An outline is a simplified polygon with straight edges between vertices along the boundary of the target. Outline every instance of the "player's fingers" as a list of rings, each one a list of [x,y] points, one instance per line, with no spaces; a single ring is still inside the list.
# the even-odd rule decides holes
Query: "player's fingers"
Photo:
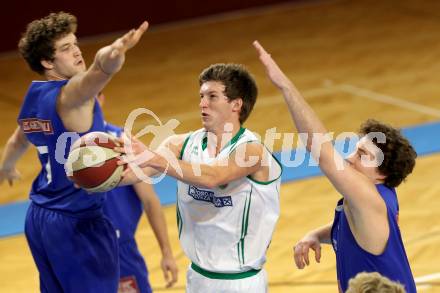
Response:
[[[315,250],[315,259],[318,263],[320,262],[321,254],[321,248],[319,245]]]
[[[135,158],[129,158],[128,156],[124,155],[117,157],[118,161],[117,160],[117,165],[123,165],[131,163],[134,159]]]
[[[164,278],[166,282],[166,287],[169,288],[170,286],[170,278],[168,270],[168,267],[164,266],[162,269]]]
[[[303,245],[302,250],[303,257],[306,264],[307,265],[309,265],[309,246],[307,245]]]
[[[177,267],[175,267],[171,270],[172,276],[172,283],[171,285],[175,284],[177,282],[178,278],[178,271]]]
[[[125,149],[124,147],[116,146],[118,147],[114,147],[113,150],[116,152],[123,154],[125,153]]]
[[[129,146],[133,144],[133,136],[128,132],[124,132],[122,136],[121,137],[122,140],[124,145],[125,145]]]
[[[148,28],[149,27],[149,23],[146,21],[144,21],[139,27],[137,30],[137,33],[143,34]]]
[[[141,145],[143,143],[135,136],[131,136],[130,139],[133,144],[137,144]]]
[[[128,49],[136,45],[142,36],[148,28],[148,22],[144,21],[137,29],[133,29],[127,37],[127,43],[125,44],[127,49]]]
[[[255,48],[259,53],[263,51],[264,51],[264,50],[260,43],[256,40],[253,42],[253,45]]]
[[[114,141],[117,145],[122,146],[124,145],[124,138],[123,140],[124,133],[120,136],[122,137],[118,137],[114,138]]]
[[[257,51],[260,55],[268,55],[270,56],[261,44],[260,44],[256,39],[253,43],[254,46]]]
[[[300,269],[304,268],[304,264],[302,260],[302,251],[301,246],[302,245],[298,244],[294,246],[294,258],[296,266]]]

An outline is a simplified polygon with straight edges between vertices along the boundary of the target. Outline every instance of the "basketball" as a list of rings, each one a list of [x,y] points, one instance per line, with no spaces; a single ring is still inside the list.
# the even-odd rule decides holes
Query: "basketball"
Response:
[[[73,182],[90,193],[99,192],[104,192],[112,189],[117,186],[120,181],[124,166],[117,164],[119,153],[114,151],[113,148],[118,145],[114,137],[104,132],[90,132],[76,141],[71,147],[65,167],[67,175]]]

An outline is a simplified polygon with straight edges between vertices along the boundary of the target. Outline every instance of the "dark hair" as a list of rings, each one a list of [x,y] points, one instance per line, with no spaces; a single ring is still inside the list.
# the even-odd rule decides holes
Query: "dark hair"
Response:
[[[225,94],[229,101],[241,98],[243,102],[239,117],[240,124],[244,123],[250,114],[255,104],[258,93],[257,85],[254,79],[244,66],[239,64],[225,64],[222,63],[218,64],[214,64],[203,70],[199,77],[199,85],[209,81],[217,81],[222,83],[225,87]]]
[[[52,61],[54,58],[55,50],[54,45],[56,41],[70,33],[75,33],[77,28],[77,21],[76,17],[68,13],[62,12],[52,13],[45,17],[31,22],[27,26],[26,32],[22,36],[18,45],[19,51],[28,64],[31,69],[39,74],[43,74],[45,70],[41,63],[42,60],[47,60]]]
[[[417,156],[415,151],[408,140],[401,134],[399,130],[391,126],[372,119],[369,119],[361,125],[360,132],[362,135],[366,135],[371,132],[379,132],[384,134],[386,138],[386,143],[378,143],[376,138],[373,138],[373,143],[383,152],[384,158],[383,163],[377,168],[382,175],[386,176],[384,184],[390,187],[396,187],[412,172],[415,165],[415,160]]]

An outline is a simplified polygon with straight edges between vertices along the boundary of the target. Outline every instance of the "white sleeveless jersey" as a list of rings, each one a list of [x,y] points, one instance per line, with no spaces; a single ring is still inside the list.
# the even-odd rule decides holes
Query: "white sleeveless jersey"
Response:
[[[280,213],[279,198],[280,185],[282,168],[276,159],[264,148],[270,173],[268,182],[258,182],[248,177],[241,178],[226,185],[212,189],[203,188],[178,181],[177,215],[178,219],[179,238],[184,251],[193,263],[207,271],[223,273],[231,273],[244,272],[253,269],[261,269],[266,259],[265,255]],[[245,128],[241,129],[214,159],[208,155],[206,132],[204,129],[191,133],[184,143],[181,153],[181,159],[188,162],[208,164],[214,160],[227,157],[238,145],[251,142],[260,143],[255,135]]]

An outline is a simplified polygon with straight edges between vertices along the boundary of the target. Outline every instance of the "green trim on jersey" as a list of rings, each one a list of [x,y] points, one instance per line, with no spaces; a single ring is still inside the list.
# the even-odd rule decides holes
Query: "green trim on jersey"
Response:
[[[202,146],[202,151],[204,151],[206,149],[208,141],[207,141],[208,139],[206,135],[206,132],[205,135],[203,139],[202,138],[202,143],[201,148]]]
[[[185,139],[184,143],[180,152],[179,159],[180,160],[184,159],[183,158],[184,150],[188,142],[190,137],[191,137],[191,132]]]
[[[280,175],[276,178],[270,181],[260,181],[253,179],[250,175],[246,176],[247,178],[255,183],[262,185],[268,185],[279,179],[281,177],[283,170],[283,168],[281,164],[278,160],[273,154],[274,153],[270,152],[268,148],[264,144],[257,140],[252,140],[244,142],[245,144],[252,143],[258,143],[264,146],[271,155],[275,161],[276,161],[280,168]],[[230,154],[234,151],[235,151],[236,148],[231,148],[230,152],[228,153]]]
[[[238,244],[237,242],[237,249],[240,265],[243,265],[245,261],[244,256],[244,241],[247,234],[248,227],[249,221],[249,214],[251,201],[251,197],[253,188],[251,185],[251,190],[249,195],[246,198],[244,207],[243,211],[242,222],[242,230],[240,240]]]
[[[177,202],[176,207],[177,224],[178,226],[178,238],[180,239],[181,234],[183,226],[183,221],[181,216],[179,206]]]
[[[246,128],[240,127],[239,131],[237,133],[229,142],[229,143],[224,146],[220,152],[227,148],[227,147],[232,146],[231,148],[237,143],[239,139],[242,135],[245,132]]]
[[[259,181],[254,179],[249,175],[248,174],[247,178],[255,183],[262,185],[268,185],[276,181],[281,177],[283,170],[283,168],[281,164],[275,156],[274,156],[272,152],[271,155],[275,161],[276,161],[280,168],[280,172],[279,176],[272,180],[268,181]],[[264,148],[265,146],[267,150],[267,148],[265,145]]]
[[[219,153],[221,152],[228,147],[232,145],[232,146],[235,145],[243,133],[245,132],[246,128],[240,127],[239,131],[235,134],[233,138],[221,149]],[[202,140],[202,150],[205,150],[207,146],[208,141],[206,140],[208,139],[205,132],[205,135],[203,139]]]
[[[230,280],[244,279],[245,278],[251,277],[259,273],[262,270],[257,270],[253,269],[249,271],[237,273],[220,273],[207,271],[205,270],[193,263],[191,263],[191,268],[195,271],[204,276],[211,279]]]

